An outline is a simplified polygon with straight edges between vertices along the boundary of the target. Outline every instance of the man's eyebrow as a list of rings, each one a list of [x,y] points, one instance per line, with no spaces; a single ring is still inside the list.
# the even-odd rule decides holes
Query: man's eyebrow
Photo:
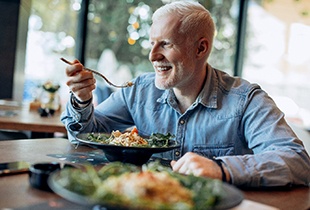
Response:
[[[149,41],[152,43],[156,42],[160,43],[164,42],[171,43],[172,42],[171,39],[151,39],[150,37]]]

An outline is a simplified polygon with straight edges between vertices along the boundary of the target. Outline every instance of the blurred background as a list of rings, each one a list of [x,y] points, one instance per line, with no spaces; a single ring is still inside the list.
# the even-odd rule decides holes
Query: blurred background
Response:
[[[106,75],[114,83],[121,84],[144,72],[153,71],[152,67],[148,59],[148,54],[150,47],[148,36],[152,15],[155,9],[173,0],[41,0],[0,0],[0,7],[3,12],[0,15],[0,61],[1,67],[0,90],[0,99],[10,99],[24,103],[29,103],[33,101],[39,96],[42,84],[49,82],[60,85],[59,92],[60,98],[63,105],[68,101],[69,90],[66,85],[65,69],[66,65],[58,58],[63,57],[69,60],[79,59],[85,66],[95,69]],[[310,0],[201,0],[200,2],[210,11],[216,24],[217,30],[213,50],[209,62],[214,67],[235,76],[239,76],[258,84],[271,95],[290,121],[310,130],[310,52]],[[101,103],[113,90],[98,77],[95,93],[95,104]]]

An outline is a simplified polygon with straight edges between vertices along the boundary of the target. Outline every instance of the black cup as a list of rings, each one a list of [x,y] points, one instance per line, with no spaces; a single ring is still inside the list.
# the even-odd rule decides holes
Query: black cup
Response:
[[[60,163],[54,162],[50,162],[46,163],[37,163],[30,166],[29,171],[29,181],[31,186],[38,189],[46,191],[51,191],[51,190],[48,184],[48,179],[51,173],[61,169]]]

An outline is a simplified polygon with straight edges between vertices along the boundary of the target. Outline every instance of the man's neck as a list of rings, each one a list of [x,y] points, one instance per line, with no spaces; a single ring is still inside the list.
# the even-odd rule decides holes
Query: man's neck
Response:
[[[206,71],[199,77],[197,77],[197,80],[188,85],[184,88],[174,88],[173,90],[178,102],[179,110],[180,108],[181,113],[183,113],[195,102],[205,83]]]

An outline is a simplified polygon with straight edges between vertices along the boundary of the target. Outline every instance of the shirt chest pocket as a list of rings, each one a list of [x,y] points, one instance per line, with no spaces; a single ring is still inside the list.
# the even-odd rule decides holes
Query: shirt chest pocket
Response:
[[[234,146],[232,145],[223,146],[207,145],[194,145],[193,150],[193,152],[205,157],[210,158],[222,156],[225,156],[234,155]]]

